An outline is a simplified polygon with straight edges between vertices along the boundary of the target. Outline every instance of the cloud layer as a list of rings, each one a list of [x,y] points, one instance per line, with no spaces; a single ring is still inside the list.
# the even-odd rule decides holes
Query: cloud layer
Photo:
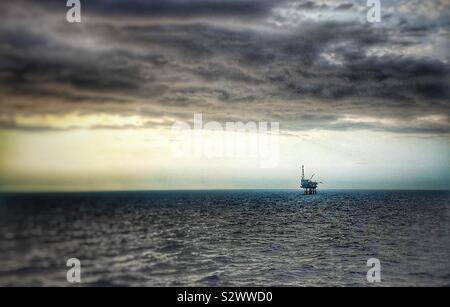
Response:
[[[397,133],[440,135],[449,133],[449,43],[450,9],[447,1],[382,1],[382,23],[374,24],[367,23],[365,1],[228,0],[82,1],[82,24],[66,23],[64,1],[42,1],[17,1],[0,4],[0,101],[1,107],[0,126],[10,129],[55,129],[50,124],[26,125],[18,117],[77,114],[110,114],[124,116],[140,115],[143,119],[135,127],[171,125],[175,119],[191,119],[194,112],[202,112],[207,120],[254,120],[279,121],[282,129],[292,131],[315,129],[336,130],[364,129]]]

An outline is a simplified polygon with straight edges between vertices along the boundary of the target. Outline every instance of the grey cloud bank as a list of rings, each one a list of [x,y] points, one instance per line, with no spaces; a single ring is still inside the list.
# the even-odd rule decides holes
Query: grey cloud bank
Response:
[[[365,1],[180,1],[82,1],[83,22],[76,25],[65,22],[65,6],[59,1],[17,1],[1,4],[0,55],[0,126],[9,129],[24,129],[16,120],[17,116],[78,113],[83,114],[117,114],[125,116],[137,114],[151,118],[160,117],[182,120],[191,118],[194,112],[201,112],[211,120],[270,120],[279,121],[282,129],[297,131],[313,129],[339,130],[362,129],[406,134],[449,135],[449,41],[450,9],[447,1],[383,1],[383,21],[375,26],[365,21]],[[44,125],[32,129],[53,129]],[[170,126],[170,120],[159,124]]]

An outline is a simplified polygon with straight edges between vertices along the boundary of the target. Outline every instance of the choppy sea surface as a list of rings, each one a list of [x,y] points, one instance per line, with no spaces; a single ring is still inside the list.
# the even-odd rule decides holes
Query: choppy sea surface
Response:
[[[45,194],[4,194],[0,196],[0,286],[70,286],[66,279],[66,260],[77,257],[81,263],[81,285],[89,286],[372,286],[366,280],[368,258],[378,258],[381,264],[381,286],[450,286],[450,192],[441,191],[321,191],[316,195],[304,195],[299,191],[197,191]]]

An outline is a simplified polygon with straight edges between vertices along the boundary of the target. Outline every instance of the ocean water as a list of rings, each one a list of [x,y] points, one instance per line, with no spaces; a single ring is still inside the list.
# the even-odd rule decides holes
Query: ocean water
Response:
[[[450,193],[425,191],[336,191],[328,190],[315,195],[303,195],[298,191],[204,191],[45,194],[5,194],[0,197],[0,286],[70,286],[66,279],[66,260],[77,257],[81,262],[81,286],[348,286],[374,286],[366,281],[368,258],[378,258],[381,264],[381,282],[376,286],[450,286]]]

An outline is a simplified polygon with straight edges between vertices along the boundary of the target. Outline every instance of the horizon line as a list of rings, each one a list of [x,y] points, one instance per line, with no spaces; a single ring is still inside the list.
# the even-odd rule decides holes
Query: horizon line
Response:
[[[208,188],[200,189],[194,188],[196,189],[134,189],[126,190],[128,189],[120,190],[34,190],[12,191],[4,191],[0,190],[0,196],[4,195],[19,194],[71,194],[69,193],[78,194],[82,194],[95,193],[99,194],[106,193],[134,193],[157,192],[211,192],[218,191],[216,192],[225,191],[297,191],[303,193],[303,189],[284,188]],[[318,190],[318,195],[322,191],[416,191],[420,192],[421,191],[450,192],[450,188],[446,189],[425,189],[403,188],[399,189],[387,188],[326,188]]]

